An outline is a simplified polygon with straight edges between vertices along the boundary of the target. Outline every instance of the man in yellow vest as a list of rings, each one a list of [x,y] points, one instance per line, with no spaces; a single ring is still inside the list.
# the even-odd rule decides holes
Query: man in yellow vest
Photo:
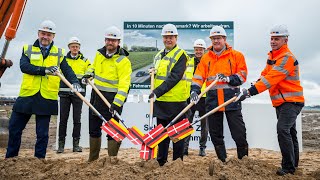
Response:
[[[66,84],[61,81],[60,84],[59,96],[60,98],[60,111],[59,134],[59,140],[57,153],[63,153],[64,151],[66,132],[69,115],[71,103],[73,108],[73,131],[72,135],[73,139],[73,152],[82,152],[82,148],[79,146],[81,126],[81,116],[83,101],[75,94],[71,90]],[[80,51],[81,41],[76,37],[71,37],[68,43],[68,47],[70,51],[66,54],[66,60],[76,75],[78,80],[80,84],[82,78],[85,73],[90,70],[91,66],[89,59],[85,58]],[[82,84],[82,88],[81,95],[85,96],[86,85]]]
[[[6,158],[18,156],[21,142],[21,138],[22,132],[33,113],[35,115],[37,140],[35,146],[35,151],[34,156],[38,158],[45,158],[48,141],[48,135],[50,119],[51,115],[58,115],[58,95],[60,80],[60,78],[54,74],[60,69],[68,80],[72,83],[75,90],[80,91],[81,87],[74,73],[68,64],[64,57],[64,50],[54,45],[53,40],[55,36],[56,25],[51,21],[47,20],[42,22],[38,30],[38,38],[33,45],[24,45],[22,55],[20,61],[20,68],[23,73],[23,78],[19,96],[15,102],[9,124],[9,135],[8,146],[6,154]]]
[[[151,94],[149,95],[149,99],[154,98],[155,102],[154,107],[154,116],[157,117],[157,125],[162,124],[164,127],[168,125],[171,120],[184,109],[187,105],[186,101],[190,92],[188,91],[186,78],[185,73],[188,57],[185,51],[179,48],[177,44],[177,38],[178,34],[177,29],[173,24],[166,24],[162,29],[162,34],[163,41],[165,48],[156,55],[154,60],[154,64],[156,72],[154,84],[155,84],[155,88]],[[167,138],[159,144],[159,148],[157,160],[160,166],[162,166],[167,162],[170,140],[171,139]],[[184,141],[179,141],[173,144],[173,161],[179,158],[183,159]],[[177,122],[179,122],[187,116],[183,115]]]
[[[129,53],[124,49],[120,47],[121,33],[117,27],[111,26],[106,30],[105,37],[105,46],[97,50],[92,69],[83,76],[83,83],[87,82],[88,78],[94,77],[94,84],[111,104],[111,108],[108,108],[101,98],[97,95],[95,91],[92,91],[91,98],[91,102],[96,109],[100,112],[103,117],[107,120],[111,119],[117,111],[120,115],[121,114],[124,103],[127,97],[130,85],[131,77],[130,78],[132,72],[130,60],[128,58]],[[89,112],[89,123],[90,145],[90,152],[88,162],[93,161],[99,158],[99,154],[101,146],[101,129],[102,121],[91,109]],[[108,153],[111,163],[117,163],[117,155],[121,144],[116,141],[108,135]]]
[[[197,39],[194,43],[194,54],[195,56],[188,61],[188,64],[186,72],[187,77],[188,81],[188,88],[190,85],[190,90],[191,88],[191,84],[193,75],[201,59],[205,52],[206,46],[206,42],[202,39]],[[200,148],[199,152],[199,156],[206,156],[205,150],[206,148],[206,144],[208,136],[207,118],[206,118],[202,120],[200,125],[201,127],[201,134],[199,142]],[[205,101],[206,93],[204,96],[200,98],[199,102],[191,108],[191,112],[192,112],[189,117],[189,121],[193,123],[194,114],[195,116],[197,110],[198,112],[199,117],[203,116],[206,112],[205,107]],[[188,155],[188,149],[191,135],[185,138],[184,153],[184,155]],[[204,90],[206,86],[204,84],[201,89]]]

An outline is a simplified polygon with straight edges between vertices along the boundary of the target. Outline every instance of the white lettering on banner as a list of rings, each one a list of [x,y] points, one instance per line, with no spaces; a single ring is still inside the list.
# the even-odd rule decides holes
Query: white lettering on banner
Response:
[[[275,111],[271,104],[247,104],[243,103],[242,112],[247,131],[247,140],[250,148],[262,148],[270,150],[275,150],[279,151],[279,144],[278,146],[276,127],[277,121]],[[122,117],[123,117],[127,126],[130,127],[135,126],[145,134],[148,132],[149,110],[150,105],[143,101],[140,103],[136,103],[126,102],[124,106]],[[89,140],[88,113],[89,107],[83,104],[81,124],[82,122],[80,145],[85,148],[89,147]],[[196,131],[192,134],[189,147],[192,149],[199,149],[200,131],[200,122],[193,126]],[[224,129],[225,143],[227,148],[236,148],[235,144],[231,136],[225,116],[224,118]],[[68,123],[66,143],[65,148],[72,148],[72,131],[73,129],[72,112],[71,110]],[[302,151],[302,136],[301,115],[299,115],[296,122],[297,133],[300,151]],[[122,142],[121,148],[127,148],[134,147],[140,150],[141,146],[135,145],[126,138]],[[106,133],[102,131],[102,147],[106,147],[107,144]],[[207,149],[214,149],[210,136],[208,136]],[[57,130],[56,143],[57,148],[58,136],[58,132]],[[154,128],[157,124],[155,119],[153,123]],[[262,117],[261,114],[265,114]],[[59,116],[58,118],[58,124],[59,122]]]

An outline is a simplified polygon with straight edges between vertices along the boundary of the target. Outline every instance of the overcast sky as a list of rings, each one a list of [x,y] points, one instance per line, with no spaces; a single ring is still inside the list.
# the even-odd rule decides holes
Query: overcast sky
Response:
[[[289,47],[299,61],[302,82],[307,105],[320,104],[320,77],[319,73],[320,51],[318,43],[320,39],[319,31],[320,27],[319,14],[320,0],[314,0],[301,1],[295,0],[270,0],[266,1],[252,0],[231,0],[227,1],[205,0],[163,0],[159,1],[141,0],[118,0],[114,1],[98,0],[57,0],[53,1],[45,0],[33,0],[28,2],[16,37],[11,43],[6,57],[14,61],[14,67],[7,70],[1,79],[2,86],[0,90],[0,94],[14,96],[18,95],[22,74],[19,67],[19,61],[24,43],[32,44],[37,38],[37,29],[43,20],[49,19],[56,23],[57,27],[55,41],[56,45],[67,49],[67,41],[72,36],[78,36],[82,43],[81,51],[92,61],[96,50],[104,45],[104,31],[108,26],[115,25],[122,29],[124,21],[234,21],[234,48],[242,52],[245,56],[248,68],[248,82],[252,82],[258,78],[266,62],[267,54],[270,49],[268,32],[274,24],[287,24],[290,33]],[[250,98],[249,102],[270,101],[267,93]],[[2,49],[5,37],[1,37],[0,48]],[[242,87],[248,87],[247,83]]]

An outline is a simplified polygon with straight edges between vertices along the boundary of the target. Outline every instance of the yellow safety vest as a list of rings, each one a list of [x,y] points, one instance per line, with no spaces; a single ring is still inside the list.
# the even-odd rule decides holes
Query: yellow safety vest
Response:
[[[94,75],[94,83],[99,90],[107,92],[115,92],[117,93],[114,99],[113,103],[120,107],[124,104],[124,102],[127,97],[131,81],[131,72],[132,74],[131,64],[130,60],[124,55],[114,54],[111,58],[107,58],[98,51],[96,54],[93,65]]]
[[[186,71],[186,75],[188,86],[188,88],[189,92],[190,92],[192,80],[195,67],[195,63],[193,62],[195,62],[194,57],[193,57],[189,59],[188,62]],[[206,86],[206,82],[204,82],[202,86],[201,91],[202,93],[205,90]],[[206,94],[205,94],[201,97],[206,97]]]
[[[67,58],[66,59],[69,65],[72,69],[76,75],[78,79],[81,79],[86,72],[90,70],[88,69],[93,67],[90,64],[90,60],[86,58],[85,58],[81,55],[79,56],[82,56],[77,59],[73,59]]]
[[[182,54],[185,54],[188,59],[188,57],[185,51],[177,46],[167,54],[161,60],[161,53],[164,51],[162,50],[155,56],[154,61],[155,68],[157,72],[156,74],[154,83],[156,88],[162,84],[166,79],[169,74],[177,61],[178,61]],[[172,102],[179,102],[186,101],[189,95],[187,82],[186,79],[186,74],[184,74],[184,77],[170,90],[164,94],[160,97],[157,97],[157,101]]]
[[[32,96],[36,94],[36,93],[40,91],[42,97],[46,99],[57,100],[58,98],[58,94],[60,82],[60,78],[58,76],[48,75],[43,76],[39,75],[32,75],[23,73],[23,78],[20,90],[19,96],[24,97]],[[56,46],[52,46],[49,53],[48,57],[45,59],[43,59],[43,56],[39,47],[36,47],[32,45],[24,45],[24,54],[29,58],[32,65],[43,67],[57,66],[60,67],[60,64],[64,57],[64,49],[59,48]]]

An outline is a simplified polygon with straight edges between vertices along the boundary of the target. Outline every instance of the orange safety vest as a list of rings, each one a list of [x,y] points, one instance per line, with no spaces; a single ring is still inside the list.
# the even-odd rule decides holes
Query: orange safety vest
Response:
[[[232,49],[233,48],[226,43],[226,49],[219,57],[212,51],[212,47],[210,47],[208,52],[203,55],[194,75],[192,81],[192,85],[196,85],[201,88],[202,84],[206,81],[206,86],[210,85],[216,78],[216,74],[221,73],[227,76],[237,76],[242,83],[236,86],[233,86],[225,82],[219,82],[211,88],[207,94],[207,99],[206,103],[211,104],[211,108],[222,104],[233,97],[234,97],[235,93],[240,91],[238,86],[242,84],[246,81],[247,75],[247,68],[244,57],[242,53]],[[225,108],[222,108],[218,111],[232,110],[236,110],[241,109],[240,103],[232,103]]]
[[[254,85],[258,92],[258,94],[268,89],[272,103],[274,107],[280,106],[283,102],[299,102],[304,103],[303,89],[300,84],[299,71],[299,63],[289,49],[287,45],[283,45],[279,50],[271,51],[267,54],[269,55],[265,69],[262,71],[260,80]]]

